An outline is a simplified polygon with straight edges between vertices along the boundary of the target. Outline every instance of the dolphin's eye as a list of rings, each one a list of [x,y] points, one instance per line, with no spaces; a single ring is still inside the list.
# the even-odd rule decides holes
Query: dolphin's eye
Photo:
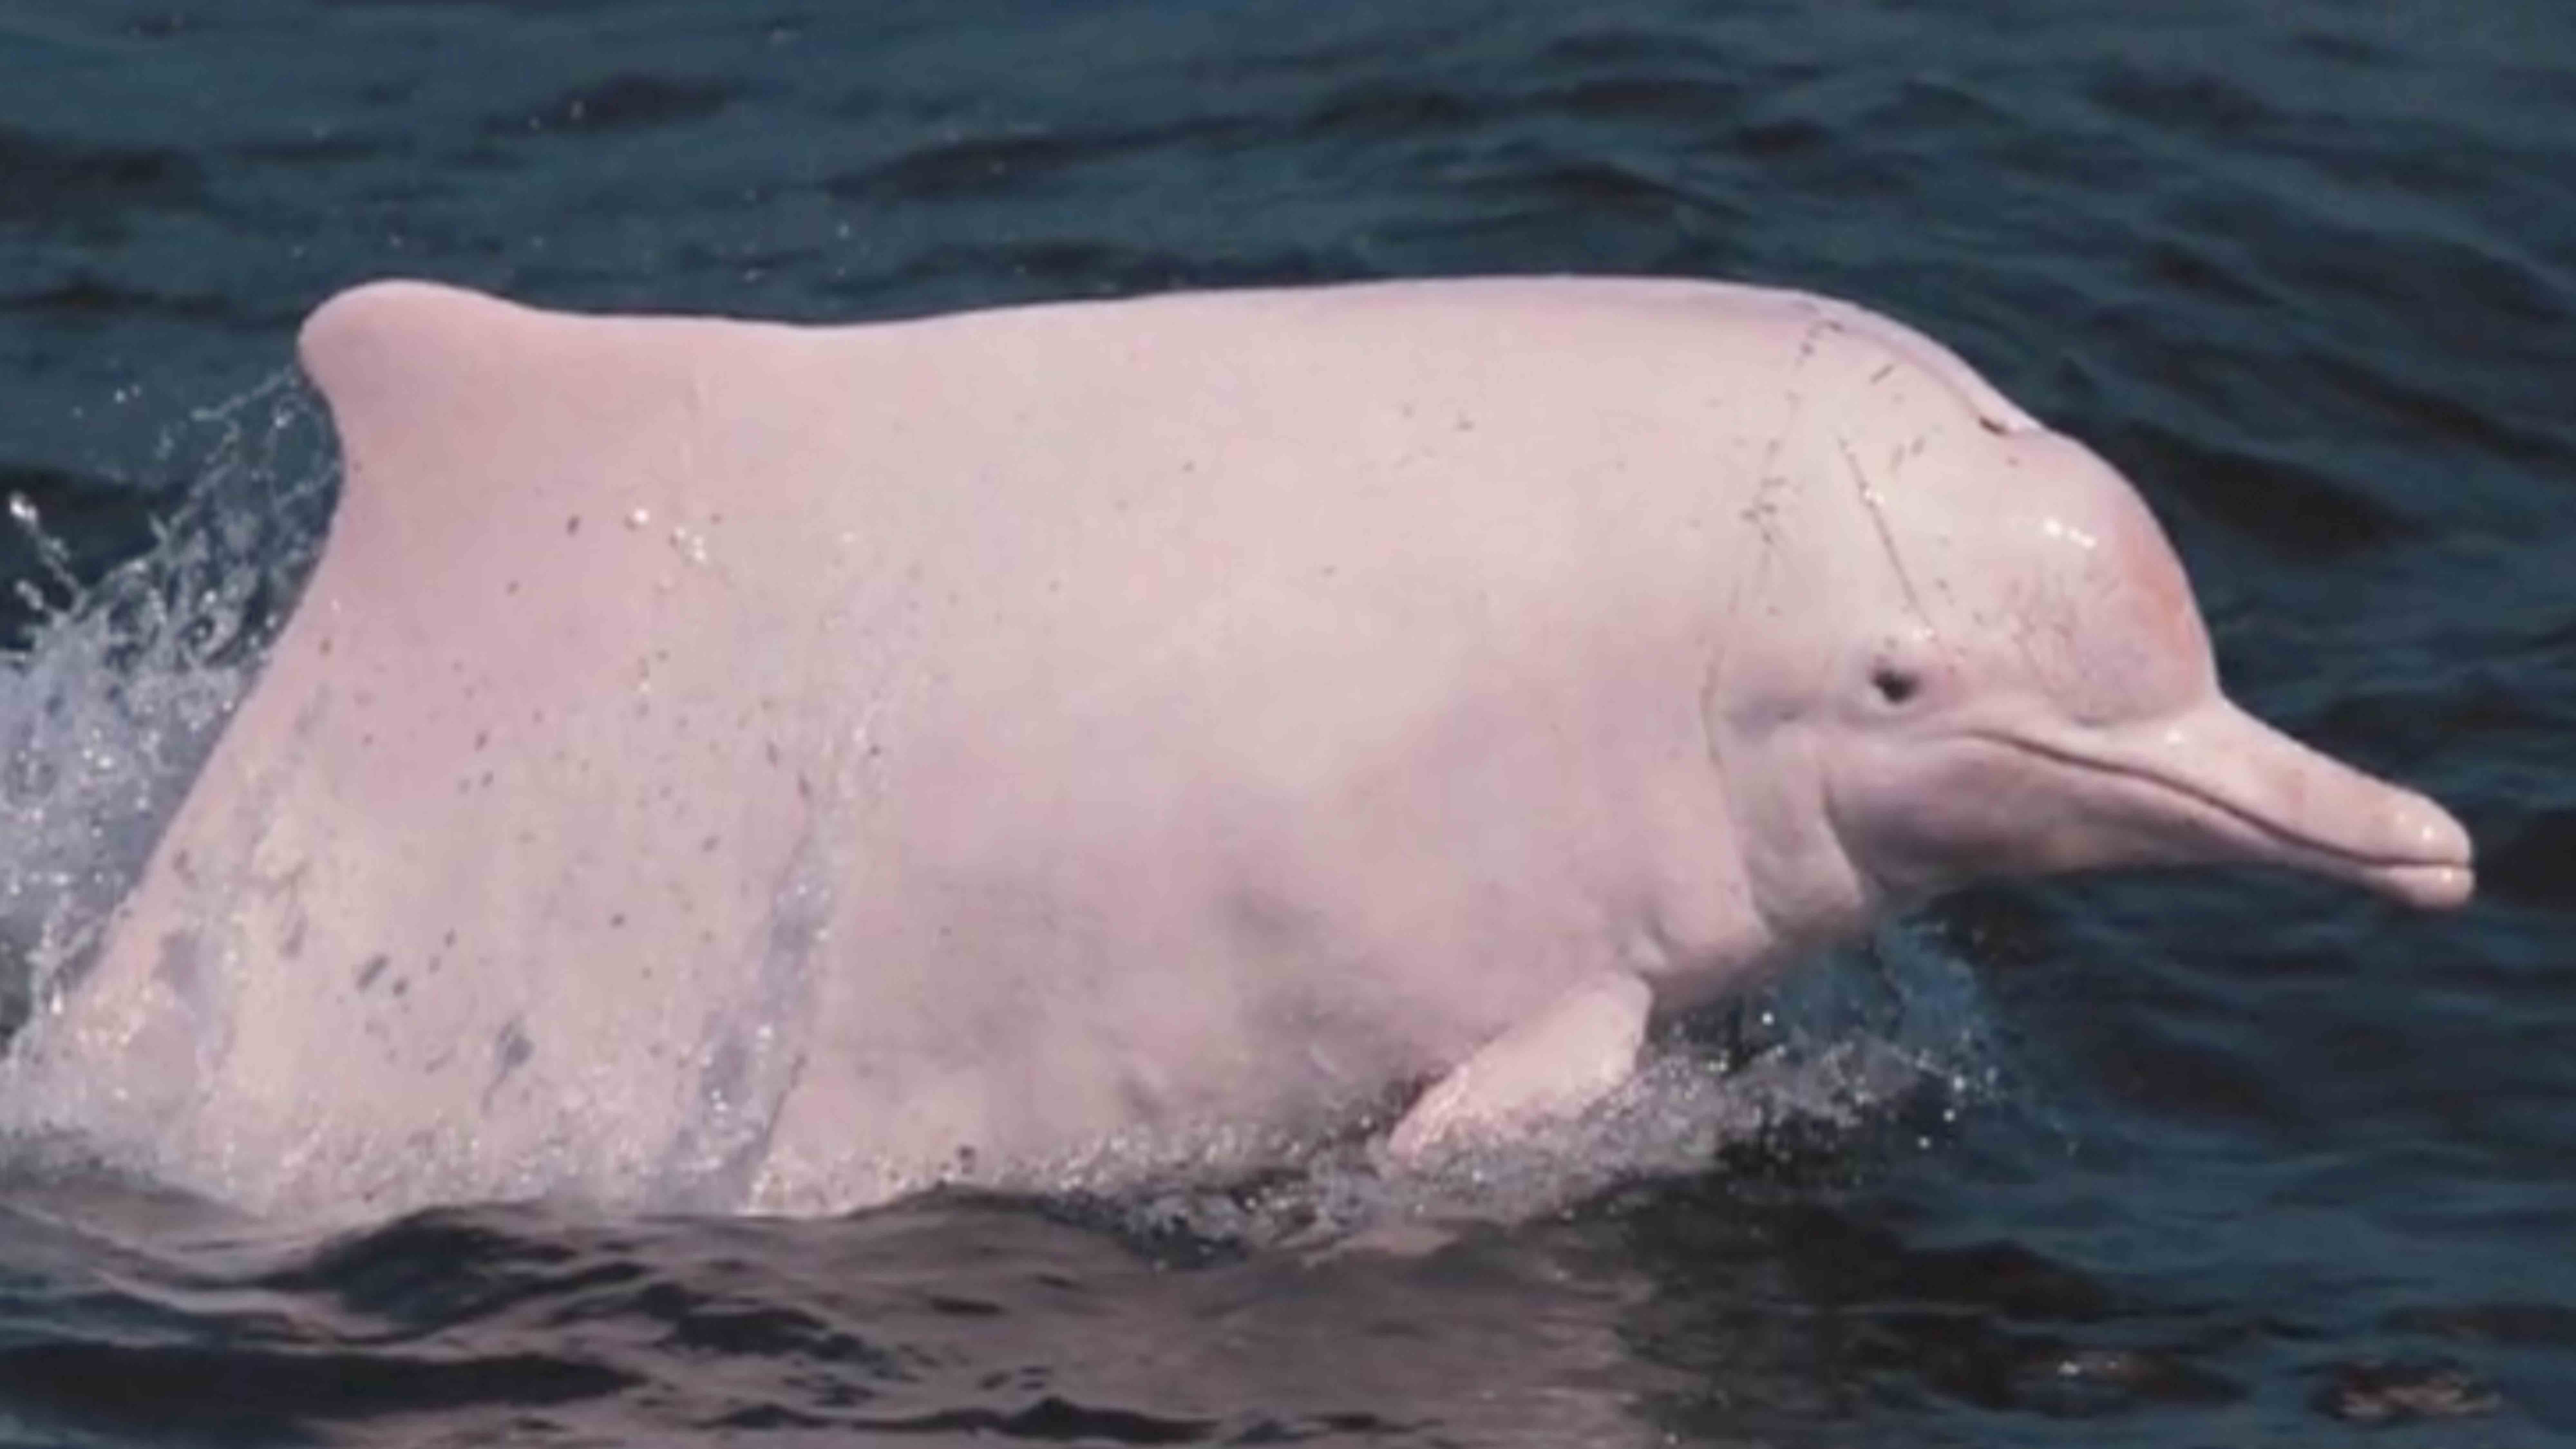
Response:
[[[1921,690],[1921,677],[1913,672],[1894,665],[1882,664],[1873,668],[1870,677],[1870,684],[1881,700],[1890,705],[1902,705],[1912,699]]]

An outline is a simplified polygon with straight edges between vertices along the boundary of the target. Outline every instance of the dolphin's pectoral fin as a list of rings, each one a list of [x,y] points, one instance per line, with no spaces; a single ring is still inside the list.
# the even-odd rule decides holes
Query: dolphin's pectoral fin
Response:
[[[1639,976],[1606,972],[1558,999],[1544,1011],[1496,1037],[1434,1084],[1397,1125],[1385,1145],[1389,1159],[1405,1166],[1480,1143],[1493,1142],[1530,1126],[1572,1118],[1616,1090],[1633,1072],[1652,1005],[1652,991]]]

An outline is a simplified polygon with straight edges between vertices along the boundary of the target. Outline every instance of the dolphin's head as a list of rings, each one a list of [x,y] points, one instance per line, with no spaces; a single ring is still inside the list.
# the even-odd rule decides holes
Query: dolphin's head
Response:
[[[1776,921],[1834,929],[1979,878],[2137,865],[2241,863],[2284,867],[2351,882],[2414,906],[2459,905],[2473,885],[2469,837],[2441,806],[2308,749],[2243,712],[2221,693],[2208,639],[2180,564],[2152,516],[2124,479],[2079,444],[2031,425],[1949,433],[1944,444],[1867,454],[1839,437],[1806,459],[1804,499],[1774,525],[1779,552],[1758,590],[1791,649],[1730,648],[1713,673],[1707,707],[1712,745],[1749,838],[1770,843],[1746,860],[1754,889]]]

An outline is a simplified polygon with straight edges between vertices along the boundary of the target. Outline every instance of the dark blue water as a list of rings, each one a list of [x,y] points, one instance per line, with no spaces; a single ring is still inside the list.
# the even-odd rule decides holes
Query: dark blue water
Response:
[[[1918,1080],[1613,1186],[1534,1221],[1473,1224],[1411,1254],[1336,1239],[1330,1175],[1175,1202],[929,1200],[836,1222],[607,1221],[533,1208],[459,1208],[320,1241],[81,1175],[76,1144],[19,1144],[0,1195],[0,1442],[888,1442],[1558,1444],[2538,1444],[2576,1441],[2576,299],[2576,11],[2558,2],[1842,4],[881,3],[866,5],[0,0],[0,484],[37,526],[4,521],[0,1019],[20,1011],[62,906],[111,889],[291,583],[329,484],[326,446],[279,377],[299,315],[339,285],[389,272],[445,277],[548,303],[848,319],[1183,286],[1501,271],[1643,272],[1773,281],[1854,297],[1949,341],[2019,401],[2128,470],[2177,537],[2239,697],[2317,743],[2445,798],[2480,837],[2481,903],[2438,919],[2279,877],[2132,878],[1991,891],[1953,903],[1746,1019],[1702,1024],[1711,1042],[1771,1032],[1815,1059],[1873,1041],[1935,1059]]]

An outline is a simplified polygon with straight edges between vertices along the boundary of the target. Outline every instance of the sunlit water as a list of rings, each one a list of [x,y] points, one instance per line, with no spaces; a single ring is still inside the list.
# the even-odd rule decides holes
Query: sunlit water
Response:
[[[924,1200],[829,1223],[613,1218],[550,1207],[468,1206],[333,1233],[236,1219],[124,1175],[19,1097],[0,1178],[0,1438],[13,1442],[715,1442],[2198,1444],[2558,1443],[2576,1430],[2576,588],[2565,562],[2576,543],[2576,13],[2554,4],[2335,6],[1116,5],[0,4],[0,537],[10,662],[0,673],[0,1025],[61,988],[248,672],[328,507],[330,440],[284,363],[294,321],[338,285],[385,272],[444,276],[543,302],[840,319],[1192,285],[1497,271],[1635,271],[1779,281],[1855,297],[1923,327],[2136,477],[2186,554],[2235,690],[2269,718],[2452,802],[2481,839],[2482,904],[2435,920],[2281,878],[2160,878],[1981,892],[1674,1034],[1637,1090],[1561,1137],[1427,1179],[1389,1179],[1359,1137],[1311,1144],[1256,1179]]]

